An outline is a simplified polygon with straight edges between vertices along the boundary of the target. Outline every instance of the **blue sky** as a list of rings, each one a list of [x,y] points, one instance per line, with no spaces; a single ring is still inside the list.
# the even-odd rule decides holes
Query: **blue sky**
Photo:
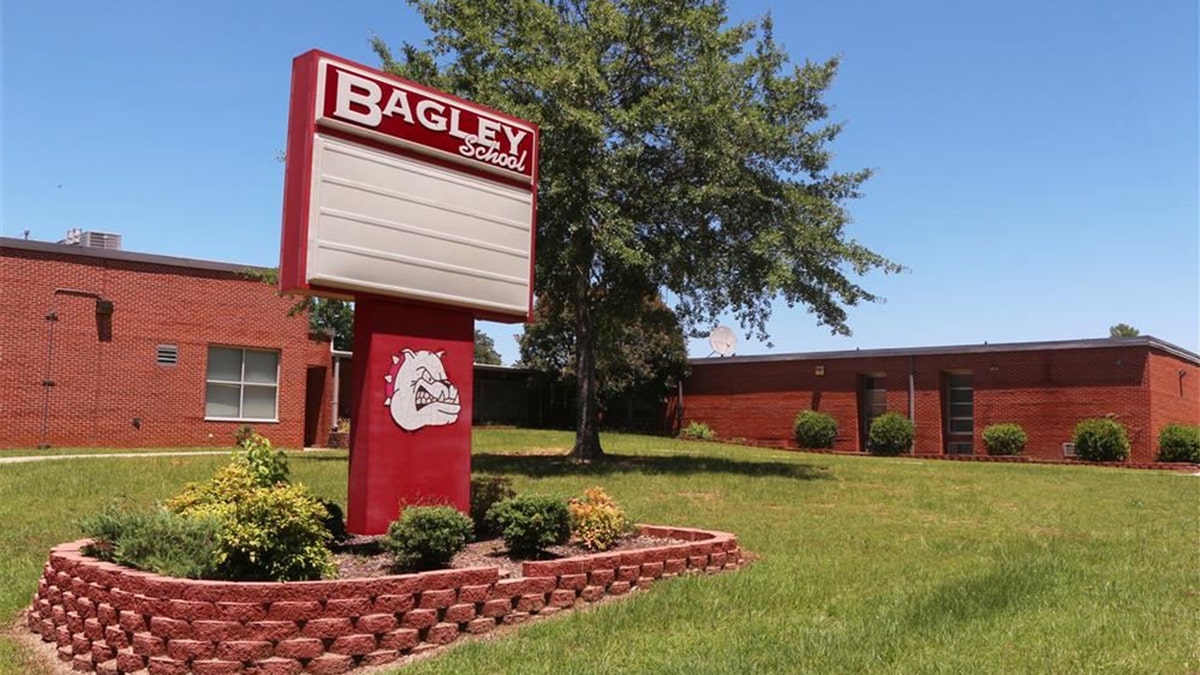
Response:
[[[841,73],[828,98],[845,130],[833,147],[839,169],[875,168],[864,199],[852,203],[851,236],[910,268],[898,276],[870,275],[863,283],[887,302],[850,309],[851,338],[832,336],[801,308],[778,307],[769,326],[773,347],[743,338],[741,354],[1098,337],[1119,321],[1192,350],[1200,350],[1198,9],[1194,0],[1075,0],[988,2],[849,0],[796,2],[745,0],[729,5],[735,19],[774,13],[777,37],[796,61],[842,56]],[[3,3],[2,5],[2,235],[56,241],[71,227],[122,233],[127,250],[262,265],[277,265],[283,167],[275,158],[284,145],[291,58],[314,47],[375,66],[368,40],[375,33],[394,45],[426,36],[420,17],[400,2],[232,2],[124,2]],[[513,326],[482,324],[510,364],[517,357]],[[708,355],[707,340],[691,341],[692,356]]]

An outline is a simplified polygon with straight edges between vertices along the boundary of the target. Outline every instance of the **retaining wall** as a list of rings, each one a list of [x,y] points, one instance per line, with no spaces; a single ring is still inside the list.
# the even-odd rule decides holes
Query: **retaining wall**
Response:
[[[456,569],[364,579],[280,583],[199,581],[166,577],[101,561],[80,554],[86,539],[54,547],[27,616],[29,628],[57,646],[59,658],[78,670],[110,674],[147,672],[151,674],[342,673],[360,666],[378,665],[454,642],[462,633],[486,633],[498,625],[511,624],[651,586],[656,580],[686,573],[713,573],[741,566],[742,557],[735,535],[698,529],[641,526],[643,535],[675,539],[680,543],[639,550],[523,563],[523,578],[502,579],[498,568]]]

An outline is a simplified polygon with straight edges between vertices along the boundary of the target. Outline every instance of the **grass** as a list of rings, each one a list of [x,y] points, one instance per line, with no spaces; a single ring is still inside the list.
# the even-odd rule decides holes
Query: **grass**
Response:
[[[468,643],[403,669],[406,674],[475,673],[973,672],[1186,672],[1200,670],[1199,478],[1179,474],[1063,466],[969,463],[798,454],[628,435],[605,435],[609,462],[577,466],[562,458],[573,437],[567,432],[491,429],[475,432],[475,471],[513,476],[518,491],[573,495],[600,484],[638,521],[729,530],[762,559],[737,573],[662,582],[647,594],[526,626],[502,639]],[[158,457],[0,465],[0,615],[8,621],[28,602],[49,546],[77,537],[73,522],[117,493],[148,503],[175,493],[186,481],[203,478],[227,459],[223,456]],[[291,457],[293,475],[323,496],[345,501],[346,453]],[[1,642],[0,673],[25,673],[30,667],[12,642]]]

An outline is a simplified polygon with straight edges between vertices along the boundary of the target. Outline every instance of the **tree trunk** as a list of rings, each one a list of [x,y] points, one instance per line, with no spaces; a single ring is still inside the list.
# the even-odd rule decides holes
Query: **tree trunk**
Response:
[[[591,270],[595,256],[588,233],[579,232],[582,237],[589,237],[587,242],[578,242],[576,250],[580,252],[580,262],[575,265],[574,313],[576,325],[576,363],[577,385],[576,416],[576,439],[570,456],[581,461],[599,460],[604,456],[599,437],[599,411],[596,376],[596,337],[591,305]]]

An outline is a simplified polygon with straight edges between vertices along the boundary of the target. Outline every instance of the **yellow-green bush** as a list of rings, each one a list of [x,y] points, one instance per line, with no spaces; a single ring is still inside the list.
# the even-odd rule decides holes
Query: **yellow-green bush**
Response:
[[[568,504],[571,526],[571,534],[583,547],[593,551],[606,551],[629,529],[630,525],[622,509],[599,487],[593,487],[586,490],[583,497],[571,499]]]

